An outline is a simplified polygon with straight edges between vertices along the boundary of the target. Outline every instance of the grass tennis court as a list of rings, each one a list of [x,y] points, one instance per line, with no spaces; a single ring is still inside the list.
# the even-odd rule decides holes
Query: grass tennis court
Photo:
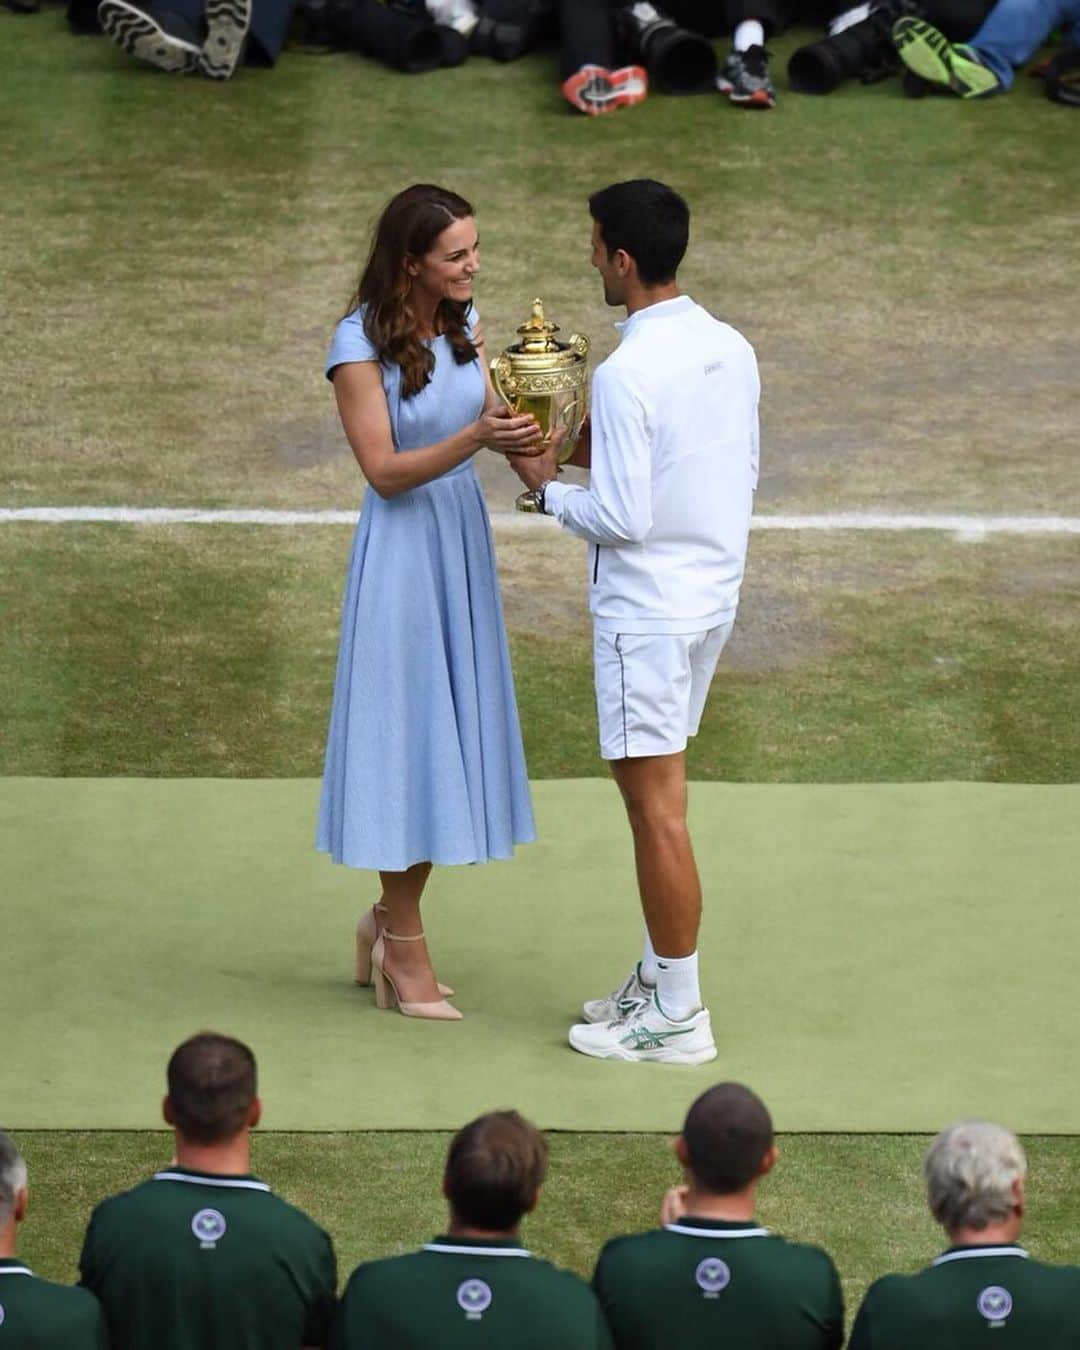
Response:
[[[575,119],[562,109],[549,56],[407,79],[348,57],[288,54],[273,74],[245,72],[224,88],[143,73],[106,42],[70,38],[56,9],[28,19],[0,13],[0,261],[6,280],[0,359],[3,405],[0,504],[354,506],[361,491],[320,372],[326,336],[346,301],[372,214],[405,181],[433,177],[476,200],[485,253],[479,300],[490,343],[501,346],[539,292],[559,324],[591,333],[602,357],[615,338],[587,262],[584,196],[610,178],[655,173],[687,192],[696,217],[685,287],[755,341],[765,384],[760,511],[878,510],[1080,514],[1080,477],[1073,440],[1079,346],[1062,287],[1080,268],[1074,118],[1023,78],[1008,99],[904,103],[894,83],[807,100],[785,92],[768,117],[745,117],[714,99],[654,99],[605,121]],[[1066,795],[1077,780],[1080,562],[1076,540],[834,535],[755,535],[741,620],[691,763],[695,778],[753,785],[955,782],[1048,785]],[[44,778],[304,779],[318,772],[348,531],[0,527],[0,776]],[[924,1138],[879,1134],[784,1137],[784,1161],[763,1197],[764,1220],[834,1251],[851,1301],[876,1272],[918,1266],[937,1246],[915,1179]],[[499,551],[531,772],[539,780],[597,776],[579,552],[560,538],[500,536]],[[345,1269],[357,1258],[413,1246],[441,1225],[436,1179],[447,1135],[439,1133],[262,1134],[254,1166],[333,1231]],[[610,1231],[646,1225],[674,1171],[660,1134],[556,1134],[546,1202],[527,1230],[535,1249],[583,1272]],[[22,1252],[46,1276],[70,1279],[89,1206],[169,1156],[160,1132],[22,1131],[37,1200]],[[1077,1260],[1076,1138],[1033,1138],[1030,1245],[1047,1260]],[[69,950],[61,922],[53,948],[32,946],[19,1003],[4,1019],[23,1045],[52,1037],[75,965],[92,972],[94,952]],[[1021,927],[1076,839],[1065,812],[1001,912]],[[1056,948],[1017,975],[1010,1000],[1037,1018],[1068,993]],[[149,1124],[169,1045],[152,1045],[133,1109]],[[16,1119],[25,1078],[0,1067],[0,1122]],[[1076,1078],[1047,1046],[1043,1084]],[[328,935],[325,992],[353,1013],[355,990],[332,991]],[[16,900],[5,855],[0,902],[6,923]],[[924,1082],[934,1085],[939,1043],[927,1040]],[[114,1068],[114,1046],[93,1048],[101,1076]]]

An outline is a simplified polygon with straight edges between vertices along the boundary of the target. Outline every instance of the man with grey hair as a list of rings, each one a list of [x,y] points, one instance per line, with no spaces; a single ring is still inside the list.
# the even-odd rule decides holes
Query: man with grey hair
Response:
[[[103,1312],[97,1300],[85,1290],[56,1284],[35,1277],[30,1269],[15,1257],[17,1228],[25,1217],[28,1205],[27,1169],[24,1160],[9,1137],[0,1130],[0,1348],[15,1350],[107,1350],[108,1343]]]
[[[1051,1266],[1034,1261],[1018,1243],[1025,1213],[1024,1182],[1028,1164],[1017,1138],[1001,1126],[986,1121],[964,1121],[939,1133],[928,1152],[923,1166],[931,1212],[947,1233],[951,1246],[926,1269],[912,1276],[889,1275],[875,1282],[867,1292],[852,1330],[848,1350],[965,1350],[969,1346],[986,1346],[987,1331],[993,1331],[992,1349],[1073,1350],[1080,1344],[1080,1268]]]

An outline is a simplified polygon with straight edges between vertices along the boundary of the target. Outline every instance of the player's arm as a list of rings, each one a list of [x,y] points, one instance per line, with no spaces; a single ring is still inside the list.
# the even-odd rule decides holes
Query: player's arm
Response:
[[[590,444],[590,483],[588,488],[552,482],[545,494],[545,508],[570,532],[594,544],[622,546],[643,542],[652,525],[652,451],[644,404],[632,385],[601,367],[594,376]]]

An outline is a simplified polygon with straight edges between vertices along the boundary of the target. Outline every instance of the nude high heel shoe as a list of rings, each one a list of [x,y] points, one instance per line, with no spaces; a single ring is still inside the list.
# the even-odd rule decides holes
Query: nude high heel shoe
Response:
[[[383,1009],[391,1009],[396,1006],[404,1016],[434,1020],[462,1020],[463,1014],[443,999],[436,1002],[409,1002],[400,1000],[391,976],[384,970],[385,940],[407,942],[423,940],[423,933],[410,936],[395,935],[384,929],[372,950],[372,969],[374,981],[376,1007]]]
[[[354,982],[359,986],[369,986],[373,983],[372,970],[372,951],[378,937],[378,924],[376,918],[376,913],[386,914],[385,906],[376,903],[360,917],[356,926],[356,949]],[[445,998],[453,997],[456,990],[437,981],[438,992]]]

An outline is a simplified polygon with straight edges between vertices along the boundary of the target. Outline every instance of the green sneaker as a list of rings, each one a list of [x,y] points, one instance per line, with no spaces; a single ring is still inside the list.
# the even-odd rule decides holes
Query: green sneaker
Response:
[[[894,46],[905,66],[916,75],[931,83],[945,86],[962,98],[984,97],[998,91],[1001,86],[995,74],[979,60],[977,52],[966,44],[951,44],[940,31],[925,21],[910,16],[898,19],[891,29]]]

